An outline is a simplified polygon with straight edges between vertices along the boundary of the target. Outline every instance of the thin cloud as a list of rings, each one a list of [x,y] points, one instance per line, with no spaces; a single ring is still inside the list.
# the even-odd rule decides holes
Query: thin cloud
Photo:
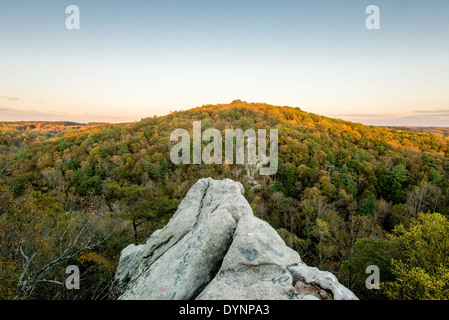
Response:
[[[449,121],[449,113],[440,113],[438,114],[429,114],[415,115],[411,115],[403,118],[406,119],[431,119],[440,120]],[[449,127],[449,122],[447,124]]]
[[[447,111],[448,113],[438,113],[426,114],[420,115],[418,116],[417,117],[423,117],[422,118],[439,117],[449,117],[449,115],[449,111]],[[411,116],[415,118],[416,116]]]
[[[18,121],[26,119],[30,121],[43,119],[54,120],[60,116],[56,114],[48,112],[34,111],[29,111],[19,110],[12,108],[4,107],[0,107],[0,120],[9,121]]]
[[[372,119],[366,124],[379,125],[404,126],[424,126],[449,127],[449,114],[437,114],[427,115],[421,114],[423,115],[413,115],[388,119]],[[361,122],[365,122],[362,119]]]
[[[395,116],[391,114],[376,114],[358,113],[350,113],[348,114],[331,114],[328,116],[333,117],[348,117],[367,118],[383,118]]]
[[[351,114],[329,114],[330,117],[343,119],[345,120],[358,122],[369,125],[392,126],[426,126],[449,127],[449,110],[439,109],[441,110],[431,110],[432,112],[428,113],[420,112],[410,115],[388,114],[353,113]]]
[[[7,101],[11,102],[19,100],[19,98],[18,97],[4,96],[0,96],[0,99],[3,99]]]
[[[42,111],[30,110],[18,110],[18,109],[0,106],[0,121],[64,121],[89,122],[111,122],[115,123],[122,122],[131,122],[141,120],[137,117],[132,117],[128,116],[124,117],[112,115],[102,115],[86,113],[82,114],[77,114],[59,113],[51,111],[46,112]]]
[[[432,114],[449,114],[449,109],[435,109],[433,110],[418,110],[414,111],[415,113]]]

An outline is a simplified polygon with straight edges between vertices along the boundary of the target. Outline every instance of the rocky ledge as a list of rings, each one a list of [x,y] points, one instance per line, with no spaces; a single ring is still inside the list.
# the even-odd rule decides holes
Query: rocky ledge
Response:
[[[227,179],[221,181],[209,178],[199,180],[189,191],[179,206],[177,211],[165,227],[153,233],[143,245],[130,245],[122,251],[111,292],[114,298],[128,300],[157,299],[161,300],[182,299],[224,300],[245,299],[268,299],[272,300],[291,299],[353,300],[357,298],[351,291],[339,283],[332,273],[319,270],[302,263],[298,253],[287,247],[275,230],[267,223],[255,217],[249,204],[243,196],[244,190],[240,183]]]

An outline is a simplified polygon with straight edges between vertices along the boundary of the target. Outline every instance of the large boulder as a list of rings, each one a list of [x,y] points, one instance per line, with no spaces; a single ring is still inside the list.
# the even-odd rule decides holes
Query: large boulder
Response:
[[[353,293],[338,282],[334,275],[303,264],[298,253],[287,247],[275,230],[267,223],[255,217],[249,204],[243,196],[244,189],[240,183],[227,179],[221,181],[208,178],[199,180],[188,192],[170,221],[163,229],[158,230],[142,245],[130,245],[122,251],[111,293],[118,299],[130,299],[134,300],[151,299],[275,299],[357,299]]]

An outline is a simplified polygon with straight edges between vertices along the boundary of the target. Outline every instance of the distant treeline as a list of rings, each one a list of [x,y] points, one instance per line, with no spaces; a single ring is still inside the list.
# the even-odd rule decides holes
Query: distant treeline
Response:
[[[385,128],[389,128],[395,130],[409,131],[423,133],[434,133],[439,134],[445,136],[449,136],[449,127],[436,127],[416,126],[384,126]]]

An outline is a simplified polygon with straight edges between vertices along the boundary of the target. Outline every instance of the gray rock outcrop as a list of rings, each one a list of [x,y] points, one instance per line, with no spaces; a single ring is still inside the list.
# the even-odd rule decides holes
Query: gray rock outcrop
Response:
[[[144,245],[130,245],[122,251],[111,292],[115,298],[128,300],[155,299],[165,300],[170,299],[224,299],[228,300],[239,299],[358,299],[352,292],[340,284],[334,275],[303,264],[298,253],[287,247],[275,230],[267,223],[255,217],[249,204],[243,196],[244,190],[240,183],[227,179],[221,181],[209,178],[199,180],[188,192],[168,224],[163,228],[153,233]]]

